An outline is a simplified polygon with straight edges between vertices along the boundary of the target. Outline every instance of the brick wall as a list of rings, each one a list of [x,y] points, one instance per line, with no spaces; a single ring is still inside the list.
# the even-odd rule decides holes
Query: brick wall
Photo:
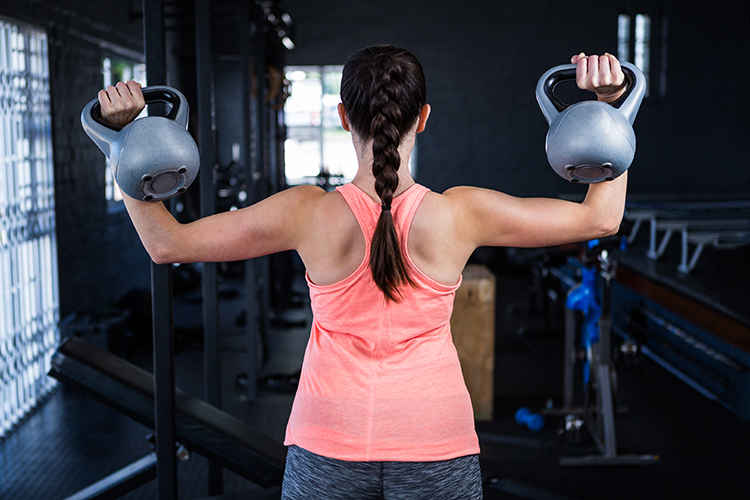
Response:
[[[142,31],[140,19],[131,19],[128,2],[78,1],[67,0],[63,2],[27,0],[0,7],[0,15],[44,28],[48,34],[55,176],[59,280],[61,318],[74,312],[96,311],[114,302],[132,287],[149,287],[149,261],[125,212],[108,213],[104,192],[104,157],[83,131],[80,124],[80,113],[84,105],[96,95],[102,84],[101,68],[102,46],[116,47],[142,53]]]

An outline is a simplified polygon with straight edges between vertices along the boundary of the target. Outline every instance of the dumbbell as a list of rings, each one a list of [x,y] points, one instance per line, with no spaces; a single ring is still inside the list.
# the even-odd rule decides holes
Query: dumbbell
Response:
[[[522,406],[515,414],[515,420],[519,425],[523,425],[533,432],[539,432],[544,426],[544,419],[542,415],[533,412],[528,408]]]

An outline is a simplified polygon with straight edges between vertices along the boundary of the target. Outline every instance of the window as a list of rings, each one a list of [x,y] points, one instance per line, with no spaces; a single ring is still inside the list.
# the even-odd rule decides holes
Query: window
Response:
[[[101,71],[103,78],[103,89],[120,81],[127,81],[132,80],[136,81],[145,87],[147,85],[146,78],[146,68],[145,64],[127,59],[122,57],[113,56],[103,58]],[[109,168],[109,160],[105,158],[106,165],[105,174],[105,197],[110,206],[119,206],[122,199],[120,191],[116,188],[116,184]],[[145,109],[143,115],[145,115]]]
[[[285,103],[284,121],[287,132],[284,149],[286,181],[288,185],[315,183],[338,185],[352,180],[357,170],[357,161],[350,134],[341,127],[337,107],[340,102],[340,87],[342,66],[290,66],[285,69],[285,75],[291,86],[290,96]],[[410,170],[414,175],[416,166],[416,145],[410,160]]]
[[[646,88],[646,96],[648,96],[648,75],[650,75],[651,37],[651,21],[650,16],[643,14],[637,14],[635,20],[634,59],[634,63],[646,76],[647,87]]]
[[[317,183],[319,176],[329,177],[331,184],[341,183],[351,179],[356,172],[357,165],[356,158],[349,133],[343,130],[339,120],[337,106],[341,101],[339,95],[342,66],[314,66],[312,67],[287,67],[285,73],[291,85],[290,95],[285,104],[285,122],[287,133],[284,149],[287,184]]]
[[[621,14],[618,18],[618,59],[622,61],[630,61],[630,53],[629,49],[630,45],[630,16],[626,14]]]
[[[652,26],[651,15],[640,13],[635,15],[635,23],[631,32],[631,15],[621,13],[618,17],[618,58],[622,61],[629,61],[636,65],[644,74],[646,78],[646,98],[649,94],[649,82],[651,74],[652,50]],[[666,94],[666,16],[662,16],[661,32],[661,46],[657,47],[661,52],[661,64],[659,70],[659,92],[662,97]]]
[[[47,43],[45,32],[0,17],[0,432],[0,441],[51,392],[57,382],[46,376],[51,356],[59,341],[59,300],[57,278],[54,191]]]

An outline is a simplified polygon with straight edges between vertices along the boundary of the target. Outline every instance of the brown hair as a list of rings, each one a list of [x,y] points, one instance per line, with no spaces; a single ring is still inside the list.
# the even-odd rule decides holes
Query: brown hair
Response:
[[[416,125],[423,107],[426,103],[426,89],[424,72],[417,58],[407,50],[388,45],[379,45],[364,48],[353,54],[347,61],[343,69],[341,87],[341,97],[351,129],[364,140],[372,139],[373,161],[373,172],[376,191],[381,200],[382,208],[371,244],[370,266],[375,283],[388,300],[397,300],[398,288],[404,282],[414,285],[407,272],[390,210],[393,194],[398,188],[399,180],[397,172],[400,166],[401,160],[398,148],[402,137]]]

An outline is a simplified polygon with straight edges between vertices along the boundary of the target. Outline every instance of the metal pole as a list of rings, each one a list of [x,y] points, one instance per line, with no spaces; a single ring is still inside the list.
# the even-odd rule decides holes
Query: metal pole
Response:
[[[274,109],[277,99],[273,102],[268,102],[267,106],[268,110],[268,114],[267,119],[269,130],[268,136],[269,140],[268,151],[268,162],[269,166],[268,173],[269,185],[270,193],[275,193],[279,191],[279,167],[278,142],[279,138],[278,115],[278,111]]]
[[[240,21],[242,89],[241,99],[242,107],[242,142],[241,157],[245,170],[246,197],[245,207],[257,202],[252,156],[253,139],[251,134],[254,130],[252,119],[252,80],[251,76],[252,68],[251,60],[252,56],[251,45],[252,12],[250,2],[243,2]],[[257,333],[255,321],[256,313],[256,281],[255,262],[248,259],[245,263],[246,324],[245,328],[247,343],[247,398],[254,401],[257,397],[257,346],[256,337]]]
[[[254,62],[256,81],[255,110],[255,158],[256,162],[255,171],[259,176],[256,193],[257,200],[261,200],[271,194],[269,182],[270,175],[267,152],[268,128],[269,128],[268,107],[265,99],[266,95],[265,77],[266,73],[265,42],[265,33],[263,28],[266,23],[266,15],[260,6],[255,5],[254,20],[256,27],[255,33]],[[267,255],[254,260],[258,268],[257,275],[260,279],[260,305],[259,309],[261,333],[266,340],[270,334],[270,277],[269,268],[270,260]]]
[[[577,355],[575,342],[576,334],[576,312],[566,307],[565,312],[564,354],[564,373],[563,410],[570,410],[573,408],[574,386],[574,373]]]
[[[614,396],[612,385],[611,362],[611,309],[612,263],[609,256],[600,251],[601,259],[600,284],[601,288],[601,313],[598,324],[600,336],[599,341],[599,358],[598,363],[599,393],[603,403],[600,407],[603,426],[602,432],[605,446],[603,453],[606,457],[617,457],[617,451],[615,424],[615,417]]]
[[[214,144],[213,75],[211,37],[211,12],[209,0],[195,0],[196,40],[197,107],[199,120],[200,170],[200,216],[205,217],[215,213]],[[202,289],[203,297],[204,356],[204,393],[206,402],[218,408],[221,406],[219,332],[218,314],[217,263],[206,261],[203,265]],[[222,467],[209,461],[208,480],[208,495],[213,496],[223,494]]]
[[[151,267],[152,312],[153,320],[153,353],[155,404],[155,429],[156,439],[158,500],[177,500],[176,456],[174,451],[175,403],[175,388],[173,332],[172,285],[172,265],[158,265],[152,262]],[[163,0],[143,0],[144,44],[148,80],[150,84],[166,84],[166,55],[164,29],[164,11]]]
[[[266,70],[265,51],[265,38],[264,27],[266,23],[265,15],[261,7],[256,4],[252,21],[255,25],[255,42],[252,53],[255,72],[255,83],[254,121],[255,128],[254,132],[255,150],[255,172],[259,177],[259,181],[256,185],[256,191],[257,201],[265,198],[268,194],[268,172],[266,152],[266,130],[267,126],[265,98],[266,94],[265,81]]]

